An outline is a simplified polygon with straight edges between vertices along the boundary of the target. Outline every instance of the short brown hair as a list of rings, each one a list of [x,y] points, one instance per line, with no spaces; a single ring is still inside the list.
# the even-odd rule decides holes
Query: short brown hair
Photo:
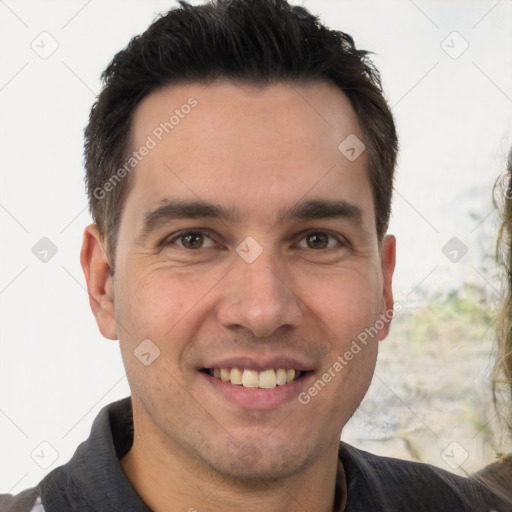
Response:
[[[393,118],[382,91],[379,73],[368,57],[368,51],[356,49],[352,38],[348,34],[328,29],[304,8],[290,5],[286,0],[214,0],[204,5],[192,6],[182,1],[178,7],[161,16],[141,35],[133,38],[125,49],[117,54],[102,75],[103,88],[92,108],[88,125],[85,130],[85,151],[86,181],[91,214],[106,242],[110,265],[113,270],[117,237],[122,208],[131,182],[130,175],[121,170],[130,152],[130,127],[133,114],[139,102],[157,88],[174,83],[211,81],[221,78],[242,84],[263,85],[285,81],[304,81],[327,80],[338,86],[349,99],[358,119],[363,135],[369,162],[369,178],[373,192],[377,235],[380,242],[388,227],[394,174],[398,145]]]

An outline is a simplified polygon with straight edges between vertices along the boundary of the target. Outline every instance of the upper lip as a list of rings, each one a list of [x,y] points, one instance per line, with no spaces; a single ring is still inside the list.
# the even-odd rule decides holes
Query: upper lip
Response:
[[[205,364],[202,368],[212,369],[217,368],[230,368],[248,369],[258,371],[269,369],[277,369],[281,368],[288,369],[293,369],[301,371],[308,371],[312,370],[312,365],[293,357],[287,356],[262,356],[257,358],[245,356],[246,357],[233,357],[213,360]]]

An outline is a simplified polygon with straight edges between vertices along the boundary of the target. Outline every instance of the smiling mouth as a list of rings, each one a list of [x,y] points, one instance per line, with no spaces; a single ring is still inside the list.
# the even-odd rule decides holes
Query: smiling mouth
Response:
[[[261,389],[272,389],[278,386],[283,386],[297,380],[307,372],[291,369],[280,368],[276,370],[272,369],[267,369],[260,371],[250,369],[230,368],[210,368],[202,370],[211,376],[222,381],[233,385],[242,386],[246,388]]]

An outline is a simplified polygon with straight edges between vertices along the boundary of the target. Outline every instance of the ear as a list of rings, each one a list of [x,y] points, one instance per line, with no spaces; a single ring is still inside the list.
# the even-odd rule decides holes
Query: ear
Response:
[[[114,312],[114,298],[112,278],[110,274],[110,267],[106,255],[103,238],[100,234],[96,224],[91,224],[85,228],[80,256],[81,265],[85,276],[91,309],[96,319],[97,324],[101,333],[105,338],[114,340],[118,338],[116,330],[116,324]]]
[[[382,242],[381,253],[383,280],[383,293],[381,309],[381,318],[384,324],[383,328],[379,331],[379,340],[382,340],[386,338],[389,332],[391,321],[395,313],[392,286],[392,281],[396,260],[396,238],[392,235],[386,235]]]

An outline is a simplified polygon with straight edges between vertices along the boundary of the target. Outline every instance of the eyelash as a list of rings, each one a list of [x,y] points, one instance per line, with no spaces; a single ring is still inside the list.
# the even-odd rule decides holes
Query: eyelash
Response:
[[[197,230],[182,231],[175,234],[170,238],[169,237],[164,240],[162,244],[165,247],[173,245],[176,241],[184,238],[189,235],[201,235],[208,238],[213,242],[214,242],[213,238],[204,230],[199,229]],[[307,236],[315,234],[324,234],[337,241],[340,247],[349,247],[350,245],[349,241],[344,237],[325,230],[309,230],[301,234],[300,240],[304,240]],[[209,249],[210,247],[195,249],[190,249],[180,246],[178,247],[189,252],[198,252],[204,249]],[[325,251],[336,247],[327,247],[318,249],[306,248],[314,251]]]

